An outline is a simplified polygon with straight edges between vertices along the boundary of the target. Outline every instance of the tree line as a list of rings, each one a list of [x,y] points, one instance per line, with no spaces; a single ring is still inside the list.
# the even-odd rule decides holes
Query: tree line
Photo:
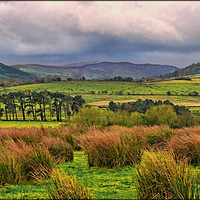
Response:
[[[115,112],[119,110],[124,110],[131,113],[131,112],[146,113],[146,111],[152,107],[156,106],[165,105],[171,105],[176,113],[177,115],[181,115],[183,113],[190,113],[190,111],[184,106],[175,105],[168,100],[163,101],[159,100],[158,101],[154,101],[150,99],[147,99],[143,101],[140,99],[139,99],[135,102],[131,102],[119,104],[115,103],[112,100],[109,104],[109,109]]]
[[[47,121],[48,116],[50,121],[55,117],[57,121],[62,121],[62,117],[71,116],[74,112],[78,112],[80,107],[81,107],[85,104],[85,100],[81,96],[77,95],[78,96],[73,97],[68,94],[66,94],[59,92],[54,92],[46,91],[36,92],[28,89],[24,91],[12,92],[5,94],[0,95],[0,119],[5,116],[5,120],[19,120],[21,117],[23,121],[27,121],[27,116],[36,122],[38,120],[38,116],[41,121]]]

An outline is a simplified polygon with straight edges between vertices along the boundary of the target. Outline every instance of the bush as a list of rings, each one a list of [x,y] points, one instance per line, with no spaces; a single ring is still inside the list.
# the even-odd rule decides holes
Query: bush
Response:
[[[75,176],[71,177],[64,172],[64,171],[53,170],[50,181],[47,182],[44,186],[46,189],[50,199],[91,199],[91,195],[87,189],[82,183],[78,182]]]
[[[118,110],[120,111],[112,112],[111,110],[109,117],[110,125],[115,125],[122,126],[131,127],[139,125],[142,125],[143,123],[143,119],[140,113],[136,112],[130,113],[126,111],[124,111]]]
[[[51,138],[45,137],[42,139],[41,146],[47,147],[50,153],[55,159],[57,162],[61,163],[71,161],[73,160],[73,150],[70,144],[64,141],[60,138],[59,137]]]
[[[106,114],[110,114],[108,112],[100,109],[91,108],[83,107],[79,112],[74,114],[74,115],[71,119],[71,123],[80,124],[84,125],[88,127],[95,126],[93,125],[100,126],[104,127],[109,125],[109,116],[108,118]]]
[[[181,115],[178,115],[177,120],[177,125],[174,127],[178,128],[187,127],[193,126],[197,123],[196,122],[197,117],[196,119],[193,114],[189,112],[182,112]]]
[[[145,199],[194,199],[199,197],[198,192],[198,182],[197,178],[194,173],[194,171],[189,168],[186,162],[182,162],[178,163],[175,160],[173,155],[165,152],[165,153],[160,152],[158,153],[148,153],[145,159],[137,168],[138,175],[136,187],[138,192],[138,198]]]
[[[136,125],[142,125],[143,123],[143,119],[141,115],[142,114],[136,113],[138,112],[130,113],[129,112],[120,110],[116,112],[105,110],[104,110],[97,108],[82,108],[80,112],[77,113],[71,118],[70,123],[75,124],[79,124],[84,125],[88,127],[96,126],[101,127],[105,127],[113,125],[117,125],[121,126],[132,127]]]
[[[172,137],[168,145],[173,151],[177,159],[187,159],[188,162],[194,165],[196,165],[200,164],[200,134],[194,133],[190,132],[192,133],[187,134],[186,130],[184,134],[178,134]]]
[[[131,113],[131,117],[130,115],[132,126],[139,126],[144,124],[144,120],[142,116],[139,112],[135,112]]]
[[[126,165],[131,165],[140,162],[143,153],[142,148],[142,137],[138,134],[131,134],[131,132],[121,132],[120,128],[117,132],[117,129],[100,131],[99,129],[92,129],[87,134],[83,135],[79,138],[82,148],[87,156],[89,166],[108,167],[108,168],[125,166]]]
[[[166,105],[162,105],[158,106],[155,106],[146,111],[144,118],[145,118],[148,125],[160,125],[165,124],[171,126],[173,126],[176,121],[177,117],[175,112],[174,111],[172,106]]]

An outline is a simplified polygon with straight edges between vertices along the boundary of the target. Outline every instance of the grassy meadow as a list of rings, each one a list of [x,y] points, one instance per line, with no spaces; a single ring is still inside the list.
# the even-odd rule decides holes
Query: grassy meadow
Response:
[[[190,81],[182,80],[175,80],[155,82],[146,82],[141,83],[125,82],[91,81],[71,81],[65,82],[65,81],[53,83],[33,84],[29,85],[19,86],[9,88],[9,90],[14,91],[27,89],[31,89],[37,91],[45,90],[54,91],[65,92],[71,94],[87,94],[92,92],[93,90],[97,95],[99,91],[100,92],[107,90],[109,94],[113,94],[116,92],[122,91],[123,96],[128,94],[128,92],[135,95],[140,94],[148,94],[165,95],[169,91],[174,95],[187,95],[193,91],[200,92],[199,83],[200,85],[200,79],[197,78]]]
[[[81,127],[37,128],[0,128],[1,151],[5,153],[0,155],[0,169],[1,173],[0,180],[0,199],[65,199],[70,197],[84,199],[133,199],[142,198],[183,199],[198,199],[200,194],[198,190],[200,182],[198,174],[200,169],[200,161],[198,145],[200,141],[200,131],[199,127],[180,129],[175,130],[165,126],[143,127],[127,128],[116,126],[112,126],[104,129]],[[56,196],[52,197],[49,193],[48,189],[49,187]],[[76,177],[76,182],[72,182],[72,177]],[[55,169],[58,176],[53,176]],[[187,152],[186,157],[180,157]],[[66,180],[62,173],[68,176]],[[180,175],[180,180],[175,177]],[[56,187],[53,185],[56,180]],[[173,142],[178,140],[178,144]],[[65,160],[70,156],[70,160]],[[147,165],[152,168],[144,167]],[[145,195],[142,193],[145,189]],[[83,195],[82,191],[86,191]]]
[[[44,122],[38,121],[0,121],[0,148],[1,152],[0,159],[0,199],[200,199],[200,179],[199,175],[200,165],[200,126],[181,128],[172,128],[167,125],[146,126],[141,123],[141,114],[123,116],[123,112],[115,113],[107,111],[86,110],[82,114],[76,115],[71,120],[64,120],[63,122],[49,121]],[[86,100],[86,105],[94,106],[107,107],[111,100],[118,103],[134,101],[138,99],[168,100],[176,105],[186,105],[192,113],[200,114],[200,96],[187,96],[194,91],[200,93],[200,77],[194,77],[191,81],[183,80],[177,80],[141,83],[123,82],[77,81],[26,85],[2,89],[0,93],[31,89],[37,92],[47,90],[68,93],[73,96],[80,95]],[[179,120],[191,120],[180,117]],[[87,120],[87,124],[81,123],[83,120]],[[110,120],[108,125],[104,119]],[[173,112],[171,117],[177,117]],[[171,95],[166,94],[171,91]]]

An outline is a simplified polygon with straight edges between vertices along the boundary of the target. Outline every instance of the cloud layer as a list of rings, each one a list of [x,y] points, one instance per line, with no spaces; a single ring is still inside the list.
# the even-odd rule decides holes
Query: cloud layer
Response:
[[[165,64],[172,64],[181,67],[183,67],[193,62],[199,61],[200,51],[200,25],[199,21],[200,17],[200,2],[135,2],[100,2],[88,2],[84,1],[72,2],[0,2],[0,61],[10,64],[33,62],[51,64],[62,64],[70,62],[88,61],[93,60],[131,61],[137,63],[151,62]]]

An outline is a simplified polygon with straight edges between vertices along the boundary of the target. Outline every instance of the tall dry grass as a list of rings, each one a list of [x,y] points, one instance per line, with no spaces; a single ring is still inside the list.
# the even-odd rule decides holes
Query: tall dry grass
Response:
[[[46,136],[50,135],[49,134],[48,128],[40,127],[42,128],[34,127],[29,127],[31,128],[25,127],[21,128],[11,127],[8,127],[4,128],[0,128],[0,140],[2,141],[12,139],[15,141],[20,140],[22,140],[28,144],[34,144],[40,141],[41,137]]]
[[[167,144],[170,139],[176,132],[175,130],[166,125],[163,125],[159,126],[150,126],[152,127],[144,126],[136,126],[132,128],[129,128],[117,126],[106,127],[108,128],[102,130],[105,130],[121,132],[126,132],[134,135],[137,134],[141,135],[143,138],[143,148],[147,149],[148,150],[163,150],[167,149]]]
[[[146,154],[145,158],[141,164],[137,166],[138,176],[136,186],[138,193],[138,198],[141,199],[199,199],[198,189],[199,185],[199,181],[194,171],[188,166],[187,162],[182,161],[182,162],[177,163],[175,159],[174,160],[174,155],[167,152],[159,152],[155,153],[151,152],[151,153]]]
[[[144,137],[146,145],[146,149],[150,150],[166,150],[168,148],[167,145],[168,142],[175,133],[175,130],[171,129],[169,126],[163,125],[162,126],[158,126],[148,127],[144,128]]]
[[[61,163],[68,162],[73,160],[73,150],[71,145],[67,142],[58,137],[43,137],[41,142],[40,145],[42,147],[47,147],[50,153],[55,159],[57,163]]]
[[[49,152],[47,148],[38,146],[39,145],[27,145],[24,141],[20,140],[16,142],[15,142],[11,140],[7,144],[7,148],[10,153],[10,157],[14,156],[15,158],[19,159],[19,160],[21,164],[21,174],[23,179],[28,181],[35,178],[33,177],[35,176],[44,175],[43,172],[45,168],[46,173],[46,177],[52,171],[55,166],[55,161],[53,157]]]
[[[87,188],[80,182],[78,182],[75,176],[70,176],[67,174],[62,170],[53,170],[51,177],[46,183],[44,186],[47,191],[48,195],[49,195],[49,199],[58,199],[62,200],[67,199],[91,199],[92,196],[91,195]]]
[[[192,164],[193,165],[199,165],[200,163],[200,133],[199,135],[196,131],[194,132],[189,132],[191,133],[181,131],[171,138],[171,139],[168,143],[169,149],[170,147],[173,151],[177,159],[187,159],[188,163]]]
[[[0,186],[2,186],[6,184],[18,184],[21,182],[22,178],[21,162],[19,158],[14,155],[13,155],[11,151],[4,147],[0,147],[1,154],[0,155]]]
[[[84,151],[87,156],[89,166],[109,167],[110,168],[115,167],[119,167],[127,165],[132,165],[132,164],[140,162],[143,153],[142,146],[142,136],[139,134],[132,134],[130,130],[126,128],[126,131],[122,131],[122,129],[118,130],[109,128],[110,129],[100,130],[96,128],[92,128],[85,134],[80,136],[79,139],[81,147]]]

